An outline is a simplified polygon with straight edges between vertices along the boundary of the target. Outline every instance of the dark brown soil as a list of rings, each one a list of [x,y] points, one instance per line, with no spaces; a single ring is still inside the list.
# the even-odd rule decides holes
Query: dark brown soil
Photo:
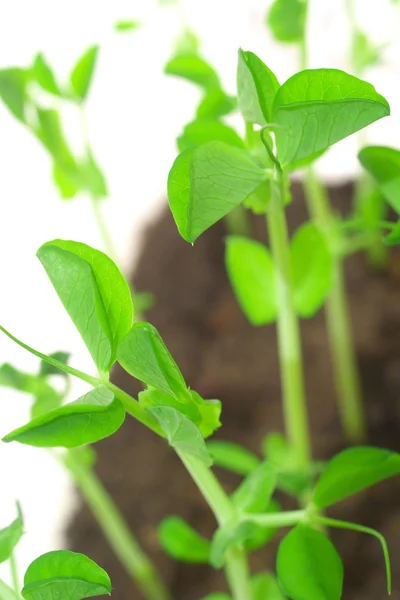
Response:
[[[166,210],[145,235],[141,259],[134,278],[137,289],[152,291],[158,302],[146,317],[157,327],[180,366],[188,383],[204,397],[221,399],[223,404],[223,427],[218,433],[219,438],[237,441],[258,452],[264,434],[283,429],[275,327],[252,328],[241,313],[233,296],[224,269],[224,225],[220,222],[200,238],[192,249],[179,237],[171,216]],[[123,428],[115,435],[97,444],[99,474],[133,529],[162,572],[175,600],[199,600],[207,593],[225,587],[222,575],[211,568],[173,563],[158,547],[156,529],[160,519],[169,514],[181,515],[205,534],[210,534],[215,526],[213,519],[182,465],[165,443],[129,417]],[[386,272],[372,272],[361,255],[348,260],[347,273],[350,307],[368,417],[370,443],[400,451],[400,255],[393,253]],[[345,445],[338,421],[323,311],[302,324],[307,389],[314,457],[325,460]],[[337,507],[335,516],[377,528],[386,536],[392,556],[394,600],[400,598],[400,481],[393,478]],[[386,597],[384,565],[380,546],[376,539],[352,532],[335,530],[332,535],[345,563],[344,598],[350,600],[380,600]],[[82,505],[69,529],[70,547],[87,554],[106,568],[114,582],[113,600],[140,599],[140,595],[111,552],[86,507]],[[295,185],[295,200],[289,208],[290,229],[294,229],[306,216],[301,190]],[[251,559],[255,571],[274,567],[276,542]],[[118,368],[114,373],[114,381],[134,396],[140,391],[140,385]],[[332,202],[343,211],[349,203],[351,187],[331,189]],[[231,475],[218,471],[227,489],[232,489],[238,481]],[[264,238],[262,218],[255,225],[258,237]]]

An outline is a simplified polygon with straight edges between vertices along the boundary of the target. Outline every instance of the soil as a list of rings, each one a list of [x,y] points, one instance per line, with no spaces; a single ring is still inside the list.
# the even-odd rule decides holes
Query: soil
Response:
[[[223,263],[225,228],[221,222],[204,234],[191,249],[180,237],[166,208],[156,222],[146,231],[141,256],[134,278],[136,289],[147,290],[155,295],[158,304],[147,313],[147,319],[158,328],[190,386],[206,398],[219,398],[223,404],[223,427],[215,437],[239,442],[258,452],[265,433],[283,430],[275,327],[253,328],[247,323],[232,294]],[[216,525],[203,500],[175,455],[165,443],[130,417],[118,433],[96,445],[98,456],[97,471],[134,531],[161,571],[176,600],[198,600],[211,591],[226,589],[222,573],[208,567],[172,562],[158,547],[156,532],[157,524],[168,514],[179,514],[206,535],[211,534]],[[372,271],[361,253],[348,260],[346,270],[350,309],[367,413],[370,443],[400,451],[400,255],[392,252],[386,272]],[[302,322],[302,334],[314,458],[326,459],[345,446],[338,419],[323,310],[313,318]],[[387,539],[392,558],[394,600],[400,600],[400,481],[395,478],[382,483],[337,507],[331,514],[338,518],[352,520],[379,529]],[[380,600],[387,597],[384,565],[380,545],[375,538],[348,531],[334,530],[332,537],[345,563],[344,600]],[[70,548],[87,554],[107,570],[113,582],[113,600],[142,599],[140,595],[113,555],[87,508],[82,504],[69,528]],[[294,201],[288,209],[289,226],[292,231],[307,218],[301,187],[294,185]],[[274,568],[277,540],[265,549],[251,556],[254,571]],[[330,189],[333,206],[344,212],[350,205],[351,185]],[[117,367],[113,374],[113,381],[134,396],[140,391],[140,385]],[[218,470],[226,489],[231,491],[239,480],[234,475]],[[264,219],[254,219],[254,228],[259,239],[264,239]]]

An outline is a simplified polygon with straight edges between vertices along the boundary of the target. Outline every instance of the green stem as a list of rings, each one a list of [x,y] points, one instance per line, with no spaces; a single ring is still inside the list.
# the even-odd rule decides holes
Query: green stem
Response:
[[[101,201],[97,198],[91,194],[90,198],[93,214],[99,231],[101,236],[106,254],[118,265],[119,261],[115,247],[107,226],[103,215],[101,209]]]
[[[255,514],[250,514],[243,515],[243,520],[261,525],[261,526],[282,527],[295,525],[306,518],[307,514],[306,510],[296,510],[292,511],[288,511],[279,513]]]
[[[92,469],[82,463],[77,452],[70,450],[60,458],[71,474],[102,530],[107,540],[126,570],[146,597],[150,600],[169,600],[170,596],[153,564],[143,551],[131,532],[128,526],[109,495]]]
[[[156,422],[147,411],[143,409],[139,402],[121,389],[108,381],[102,383],[114,393],[115,397],[121,401],[127,413],[146,426],[159,436],[165,438],[166,436]]]
[[[20,593],[21,589],[19,580],[18,569],[15,554],[13,551],[12,553],[9,560],[11,576],[12,587],[15,592],[15,593],[20,599]]]
[[[287,227],[284,209],[284,200],[283,175],[277,168],[279,186],[272,184],[272,196],[267,221],[271,248],[276,268],[277,302],[279,308],[277,324],[278,334],[278,342],[285,425],[290,442],[293,448],[298,468],[305,468],[310,461],[311,454],[303,374],[303,370],[299,326],[298,319],[293,306],[292,281]]]
[[[235,508],[213,473],[202,461],[192,455],[181,452],[177,453],[214,514],[219,525],[223,526],[236,516]],[[233,600],[252,600],[252,595],[249,578],[249,572],[246,554],[241,546],[235,546],[226,552],[226,576],[233,595]]]
[[[246,237],[251,237],[251,227],[249,217],[245,207],[243,205],[239,205],[226,215],[225,220],[227,230],[230,235],[238,235]]]
[[[306,199],[310,214],[317,224],[323,229],[332,252],[333,262],[333,279],[331,291],[326,302],[326,316],[334,376],[338,397],[340,418],[345,435],[351,443],[359,443],[366,439],[366,425],[357,363],[352,340],[349,314],[346,295],[342,261],[336,251],[335,217],[332,212],[326,190],[317,178],[311,168],[307,168],[305,184]]]
[[[7,585],[4,581],[0,580],[0,596],[1,600],[21,600],[21,596],[16,594],[12,588]]]
[[[301,40],[299,50],[300,48],[300,67],[302,70],[307,69],[308,63],[308,53],[307,38],[308,40],[307,31],[307,27],[309,8],[309,1],[307,0],[305,2],[305,7],[304,28],[303,35]]]

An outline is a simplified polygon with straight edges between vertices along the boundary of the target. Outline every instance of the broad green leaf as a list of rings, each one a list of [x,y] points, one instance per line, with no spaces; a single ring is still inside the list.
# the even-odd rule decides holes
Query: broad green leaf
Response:
[[[59,375],[65,377],[69,376],[65,372],[43,360],[41,360],[40,365],[40,372],[39,370],[40,375],[46,376],[55,375]],[[67,352],[59,351],[48,355],[52,358],[65,364],[68,364],[71,354]]]
[[[241,445],[232,442],[215,440],[207,441],[207,447],[213,459],[214,465],[225,468],[238,474],[246,476],[259,466],[260,462],[259,458],[254,454]]]
[[[35,559],[29,566],[25,574],[22,595],[25,600],[51,600],[68,598],[68,600],[82,600],[89,597],[103,595],[111,593],[111,581],[106,572],[93,561],[84,555],[66,550],[49,552]]]
[[[28,82],[28,73],[23,69],[15,68],[0,69],[0,96],[2,100],[7,107],[20,121],[25,122],[25,110],[28,99],[26,90]]]
[[[343,564],[335,548],[328,538],[321,532],[313,529],[309,526],[301,524],[297,526],[288,533],[280,544],[277,557],[277,575],[283,592],[293,600],[340,600],[342,592],[343,578]]]
[[[400,221],[398,221],[393,229],[384,239],[384,243],[389,246],[397,245],[400,244]]]
[[[393,148],[380,146],[371,146],[363,148],[359,154],[359,159],[362,165],[372,176],[378,185],[383,195],[395,211],[400,215],[400,151]]]
[[[256,326],[261,326],[275,321],[278,310],[276,296],[275,273],[274,263],[266,246],[256,241],[245,237],[235,236],[228,236],[226,240],[225,263],[230,282],[239,304],[250,323]]]
[[[150,386],[179,398],[188,395],[186,383],[178,367],[156,329],[151,324],[144,322],[134,323],[132,328],[119,345],[117,353],[117,360],[129,374]]]
[[[323,304],[332,287],[333,279],[333,257],[328,244],[326,236],[314,223],[309,222],[304,224],[297,230],[290,243],[290,254],[293,283],[293,300],[296,311],[302,318],[312,317]]]
[[[209,88],[206,92],[198,106],[197,111],[197,118],[208,118],[217,119],[232,112],[236,107],[236,100],[234,97],[227,94],[220,88]]]
[[[193,150],[184,152],[177,157],[170,171],[168,181],[168,198],[171,210],[180,233],[185,240],[193,243],[198,236],[244,201],[267,177],[265,170],[258,166],[246,152],[217,141],[204,144]]]
[[[148,412],[154,417],[165,434],[170,445],[178,452],[192,455],[198,458],[208,466],[211,466],[212,460],[208,452],[204,439],[196,425],[177,410],[171,407],[165,406],[148,408]]]
[[[0,530],[0,563],[4,562],[10,558],[14,550],[21,538],[24,532],[23,529],[23,520],[21,512],[18,505],[18,517],[7,527]]]
[[[108,372],[115,360],[118,345],[131,328],[133,319],[133,309],[129,286],[114,263],[103,253],[79,242],[56,240],[45,244],[39,249],[37,254],[63,304],[82,337],[100,372]]]
[[[248,475],[234,492],[231,497],[233,502],[237,508],[244,512],[261,513],[266,511],[270,502],[277,483],[277,476],[271,465],[265,462],[256,467],[257,468]]]
[[[282,592],[276,579],[273,574],[266,572],[262,572],[264,573],[259,573],[253,576],[251,580],[251,584],[253,596],[253,600],[285,600],[285,597]]]
[[[351,448],[343,451],[334,457],[329,463],[316,484],[313,495],[313,501],[316,506],[321,509],[334,504],[350,496],[383,480],[400,473],[400,454],[384,449],[365,446]]]
[[[187,55],[179,54],[168,61],[164,68],[164,72],[167,74],[176,76],[192,82],[207,90],[207,89],[220,88],[219,77],[213,68],[203,59],[200,56],[191,54]]]
[[[271,121],[273,102],[280,85],[274,73],[252,52],[244,51],[240,49],[238,56],[237,78],[238,100],[239,109],[247,122],[261,125],[265,125]]]
[[[37,108],[38,123],[35,132],[39,139],[51,155],[57,165],[68,174],[74,174],[77,168],[76,162],[65,138],[62,127],[60,116],[56,110],[50,109],[45,109]]]
[[[267,22],[276,40],[280,42],[289,43],[298,43],[302,41],[305,35],[305,31],[307,7],[307,0],[274,0],[267,16]]]
[[[31,418],[33,419],[60,407],[63,399],[61,394],[60,394],[54,389],[49,385],[43,385],[43,389],[40,389],[35,395],[35,400],[31,408]]]
[[[120,428],[125,418],[125,411],[121,402],[115,398],[113,393],[103,386],[99,386],[77,400],[35,418],[27,424],[11,432],[3,438],[4,442],[16,441],[20,443],[38,447],[61,447],[70,448],[94,442],[109,436]]]
[[[114,28],[116,31],[121,32],[130,32],[138,29],[141,27],[141,23],[139,21],[135,20],[131,20],[127,19],[128,20],[121,20],[115,23]]]
[[[198,119],[186,125],[182,133],[177,140],[179,152],[194,148],[204,143],[212,141],[220,141],[232,146],[243,148],[245,147],[243,140],[239,136],[234,129],[215,119]]]
[[[80,101],[84,101],[88,93],[91,83],[99,52],[99,47],[96,45],[88,49],[78,61],[71,72],[70,81],[72,88],[74,92]]]
[[[275,98],[272,121],[276,124],[275,134],[279,161],[284,167],[321,151],[383,117],[389,115],[391,109],[385,98],[377,93],[372,85],[342,71],[334,69],[315,69],[300,72],[291,77],[280,87]]]
[[[59,96],[63,96],[59,86],[57,82],[54,74],[43,53],[38,53],[35,57],[32,68],[32,75],[35,81],[46,91],[54,95]]]
[[[169,516],[162,521],[158,529],[158,536],[160,544],[166,553],[176,560],[191,563],[208,563],[210,552],[210,542],[202,536],[182,519],[176,516]]]

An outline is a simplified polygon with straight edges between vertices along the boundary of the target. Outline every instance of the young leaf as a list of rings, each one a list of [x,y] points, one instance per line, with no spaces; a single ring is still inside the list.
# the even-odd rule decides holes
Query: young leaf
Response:
[[[267,16],[267,22],[276,40],[285,43],[297,43],[301,42],[305,35],[305,31],[307,4],[307,0],[275,0],[272,5]]]
[[[302,225],[296,232],[291,241],[290,252],[293,282],[293,299],[296,311],[301,317],[306,318],[313,316],[322,305],[332,286],[333,278],[333,258],[324,233],[313,223],[309,222]]]
[[[210,556],[209,561],[212,566],[217,569],[222,568],[224,564],[226,552],[234,545],[241,545],[250,538],[253,537],[259,526],[253,523],[242,521],[233,521],[218,528],[212,539]]]
[[[307,525],[302,524],[297,526],[290,531],[280,544],[277,557],[277,573],[281,588],[286,595],[293,600],[340,600],[342,592],[343,578],[343,565],[339,555],[330,540],[322,533],[313,529]]]
[[[78,61],[72,71],[70,77],[70,82],[73,90],[78,98],[81,102],[85,100],[89,90],[97,60],[98,57],[99,47],[96,45],[87,50]]]
[[[185,55],[179,54],[168,61],[164,68],[164,72],[167,74],[176,76],[187,80],[198,85],[207,90],[220,87],[219,77],[215,71],[205,60],[198,56],[193,54]]]
[[[261,464],[253,471],[249,474],[234,492],[232,495],[232,500],[236,507],[245,512],[250,512],[261,513],[266,511],[277,483],[277,477],[275,472],[267,462]]]
[[[217,119],[231,113],[236,107],[236,98],[227,94],[220,88],[209,88],[206,92],[198,106],[196,114],[198,118],[204,118]]]
[[[108,191],[105,176],[96,161],[92,151],[88,148],[87,155],[84,162],[80,165],[79,180],[80,180],[82,189],[86,190],[96,199],[104,198],[108,195]]]
[[[275,577],[271,573],[263,572],[264,573],[259,573],[252,577],[251,581],[251,585],[253,596],[253,600],[286,600]]]
[[[125,418],[125,411],[121,402],[115,398],[113,393],[103,386],[99,386],[77,400],[33,419],[27,424],[11,432],[3,438],[4,442],[16,441],[20,443],[38,447],[63,447],[70,448],[94,442],[109,436],[120,428]]]
[[[275,134],[279,160],[284,167],[323,150],[390,113],[389,105],[383,96],[379,95],[372,85],[342,71],[334,69],[303,70],[290,78],[279,88],[274,102],[273,121],[276,126]]]
[[[355,72],[360,73],[372,66],[377,65],[380,61],[382,51],[384,47],[380,47],[373,44],[369,37],[362,32],[357,30],[353,35],[353,46],[352,51],[354,68]]]
[[[69,169],[66,170],[60,165],[54,162],[53,167],[53,171],[52,173],[54,182],[58,189],[60,195],[62,199],[68,200],[74,198],[80,190],[79,175],[78,166],[75,170]]]
[[[139,29],[141,27],[141,23],[139,21],[133,20],[122,20],[115,23],[114,28],[117,31],[122,33],[129,32]]]
[[[193,243],[199,235],[244,201],[267,177],[265,170],[258,166],[246,152],[217,141],[206,143],[191,151],[184,152],[177,157],[170,171],[168,179],[168,198],[171,210],[181,236],[187,241]]]
[[[226,241],[225,262],[228,275],[235,295],[241,308],[248,319],[254,326],[261,326],[275,321],[278,309],[276,299],[274,263],[266,246],[256,241],[245,237],[235,236],[228,236]]]
[[[214,465],[221,467],[241,475],[246,476],[259,466],[260,462],[259,458],[253,453],[248,450],[244,447],[232,442],[215,440],[207,441],[207,447],[213,459]]]
[[[385,479],[400,473],[400,454],[379,448],[365,446],[350,448],[342,451],[331,460],[315,486],[313,497],[314,504],[319,508],[325,508]]]
[[[43,360],[41,360],[40,365],[40,372],[39,370],[40,375],[46,376],[55,375],[59,375],[65,377],[69,376],[65,372]],[[58,351],[48,355],[52,358],[65,364],[68,364],[69,359],[71,355],[69,352]]]
[[[129,374],[150,386],[179,398],[188,394],[186,383],[179,369],[156,329],[150,324],[145,322],[135,323],[119,345],[117,352],[117,360]]]
[[[59,86],[57,82],[54,74],[43,53],[38,53],[35,57],[32,67],[32,75],[36,82],[46,91],[54,95],[59,96],[63,96]]]
[[[59,113],[55,110],[51,109],[45,109],[37,108],[38,125],[35,130],[36,135],[48,151],[60,169],[64,170],[70,177],[74,175],[77,169],[76,161],[69,147],[64,135]]]
[[[0,96],[2,100],[7,107],[20,121],[25,122],[25,109],[28,99],[26,90],[29,78],[26,70],[18,68],[8,68],[0,70]]]
[[[56,240],[45,244],[38,250],[37,255],[44,267],[59,297],[81,335],[100,372],[108,372],[115,360],[118,345],[131,328],[133,319],[133,309],[129,286],[114,263],[103,253],[79,242]]]
[[[175,559],[183,562],[194,563],[208,563],[210,552],[210,542],[202,536],[182,519],[176,516],[169,516],[162,521],[158,529],[158,537],[161,545],[165,552]]]
[[[18,516],[9,526],[5,528],[0,530],[0,563],[1,563],[9,559],[22,536],[24,532],[23,529],[23,521],[21,512],[18,506]]]
[[[273,102],[280,85],[275,75],[256,55],[251,52],[246,52],[240,49],[238,56],[237,79],[238,101],[238,106],[244,118],[247,122],[261,125],[265,125],[271,121]]]
[[[178,452],[186,454],[190,454],[198,458],[208,466],[211,466],[212,460],[206,447],[204,439],[196,425],[175,408],[166,406],[160,406],[147,409],[150,414],[156,419],[160,427],[167,437],[169,444]]]
[[[235,130],[216,119],[198,119],[186,125],[182,133],[177,139],[178,147],[180,152],[194,148],[204,143],[212,141],[219,141],[235,147],[241,148],[245,147],[244,143]]]
[[[84,555],[66,550],[49,552],[35,559],[29,566],[25,574],[22,595],[25,600],[47,600],[67,598],[71,600],[82,600],[89,597],[103,595],[111,593],[111,582],[107,573],[94,562]]]
[[[374,146],[370,146],[362,149],[358,156],[362,165],[372,176],[379,187],[383,195],[395,211],[400,215],[400,151],[390,147]]]

